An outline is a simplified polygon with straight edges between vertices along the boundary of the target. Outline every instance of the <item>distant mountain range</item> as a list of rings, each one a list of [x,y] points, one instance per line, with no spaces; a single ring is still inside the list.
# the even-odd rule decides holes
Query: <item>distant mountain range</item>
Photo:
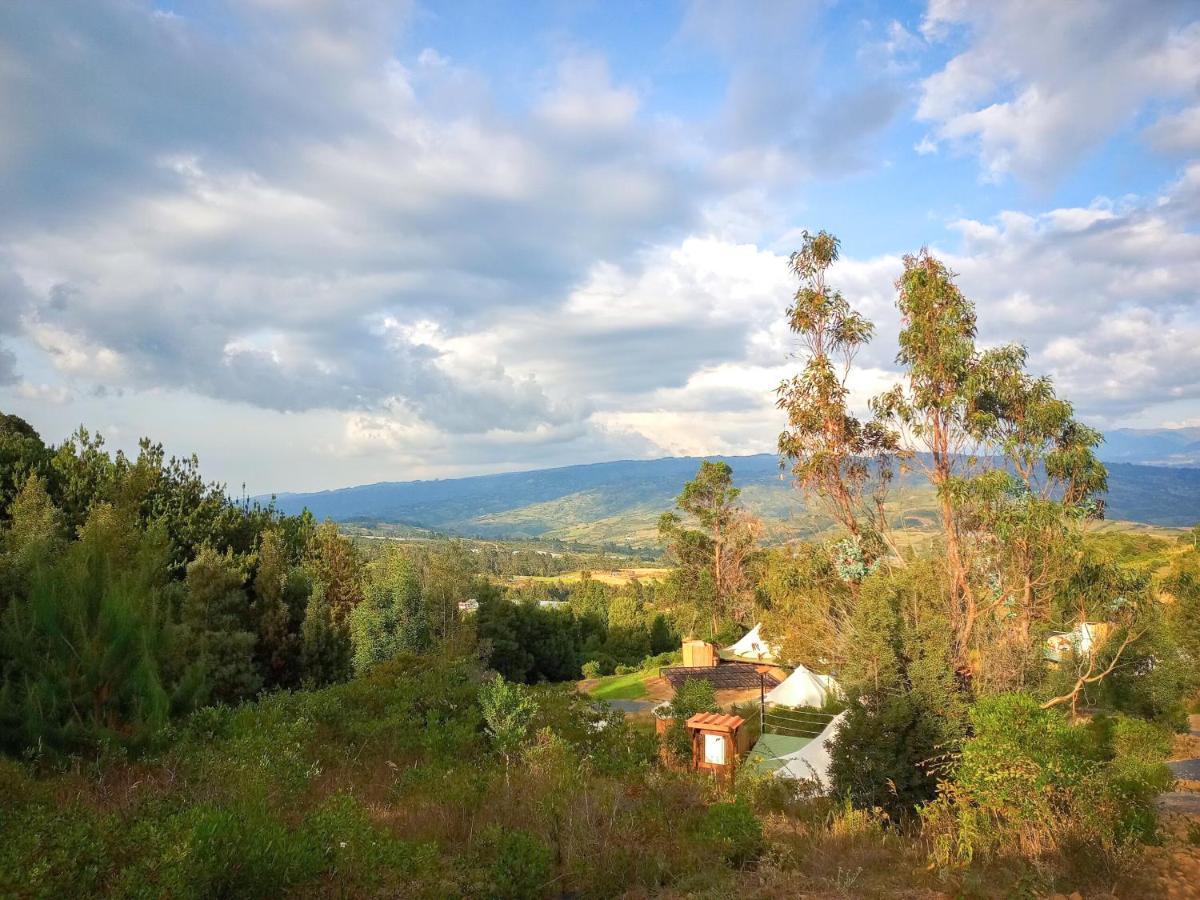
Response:
[[[695,475],[701,458],[679,457],[653,460],[611,462],[523,472],[440,480],[380,483],[313,493],[278,494],[275,504],[285,512],[296,513],[307,507],[317,518],[360,523],[398,523],[468,536],[499,538],[555,538],[583,544],[654,545],[658,515],[671,508],[684,482]],[[1189,526],[1200,521],[1200,468],[1109,462],[1108,518],[1165,526]],[[731,465],[745,505],[765,521],[768,538],[811,537],[829,530],[832,524],[822,513],[807,508],[773,454],[721,458]],[[918,475],[910,473],[896,480],[889,506],[896,527],[930,531],[936,524],[932,487]]]
[[[1152,465],[1179,466],[1200,466],[1200,427],[1186,427],[1175,429],[1115,429],[1105,433],[1105,441],[1097,454],[1106,462],[1125,462]]]

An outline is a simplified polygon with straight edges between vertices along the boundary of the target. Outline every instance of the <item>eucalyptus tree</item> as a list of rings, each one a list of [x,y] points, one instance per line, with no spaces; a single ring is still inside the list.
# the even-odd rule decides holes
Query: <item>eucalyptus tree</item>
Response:
[[[888,526],[883,502],[892,474],[891,459],[897,448],[897,435],[878,421],[862,422],[848,410],[848,380],[855,356],[871,339],[875,326],[851,307],[842,294],[827,283],[828,269],[839,259],[839,239],[823,230],[814,235],[804,231],[801,249],[790,256],[789,268],[801,282],[787,311],[789,329],[799,338],[802,370],[777,387],[777,406],[788,414],[788,427],[779,435],[778,448],[782,458],[791,461],[794,480],[810,499],[822,503],[859,545],[862,552],[873,559],[881,553]]]
[[[1051,379],[1027,373],[1027,351],[1015,344],[982,351],[976,346],[977,324],[974,305],[957,286],[953,272],[925,250],[905,258],[896,298],[902,321],[897,360],[904,368],[903,382],[871,401],[876,415],[900,431],[916,462],[936,489],[950,582],[950,615],[960,667],[977,671],[984,649],[994,652],[1007,641],[1028,657],[1032,626],[1048,619],[1050,599],[1071,568],[1071,542],[1079,537],[1075,524],[1103,510],[1095,497],[1106,489],[1106,472],[1094,453],[1101,435],[1076,420],[1070,403],[1056,395]],[[982,616],[993,622],[986,636],[975,633]]]
[[[726,462],[703,460],[695,478],[687,482],[677,500],[676,507],[686,518],[673,511],[662,514],[659,524],[660,536],[669,546],[689,595],[686,599],[696,606],[696,613],[706,606],[713,637],[719,632],[721,622],[744,619],[753,601],[753,581],[748,570],[749,561],[758,544],[762,523],[737,504],[741,491],[733,485],[732,469]]]
[[[897,360],[906,370],[901,383],[871,401],[876,415],[899,430],[910,448],[919,451],[914,458],[936,490],[951,582],[950,617],[961,662],[965,663],[967,647],[978,613],[977,594],[972,583],[958,502],[966,471],[975,458],[981,441],[973,389],[983,380],[975,341],[977,328],[974,306],[960,291],[947,267],[926,251],[904,257],[904,269],[897,283],[897,303],[902,319]]]

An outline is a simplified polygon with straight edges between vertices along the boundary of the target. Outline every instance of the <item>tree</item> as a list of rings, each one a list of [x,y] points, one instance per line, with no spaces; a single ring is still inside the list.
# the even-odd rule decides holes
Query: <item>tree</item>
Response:
[[[741,490],[733,486],[732,470],[727,463],[703,460],[695,478],[685,484],[676,505],[696,527],[686,527],[684,519],[675,512],[663,513],[659,523],[660,536],[667,543],[681,574],[687,582],[697,587],[690,598],[700,614],[707,605],[712,635],[717,636],[722,621],[745,619],[753,604],[753,587],[748,566],[761,532],[761,523],[736,504]]]
[[[758,590],[766,598],[761,619],[763,633],[780,652],[784,659],[797,661],[817,670],[838,669],[855,650],[846,640],[847,629],[856,604],[856,595],[849,582],[839,576],[828,548],[805,542],[799,542],[765,551]]]
[[[22,487],[32,475],[45,476],[49,468],[50,452],[35,429],[23,419],[15,415],[0,413],[0,524],[6,522],[11,514],[11,506]]]
[[[254,593],[253,616],[257,630],[256,652],[266,685],[270,687],[295,687],[303,677],[300,670],[301,630],[311,584],[302,572],[292,567],[283,537],[278,529],[270,529],[261,534],[257,569],[253,580]]]
[[[48,564],[62,543],[60,516],[46,491],[44,479],[35,474],[30,474],[10,506],[7,526],[0,530],[0,614],[11,597],[25,596],[30,582],[37,569]]]
[[[383,557],[373,563],[367,576],[363,601],[350,612],[349,625],[354,651],[354,666],[356,673],[363,673],[376,664],[406,651],[420,653],[427,650],[429,639],[429,627],[416,572],[410,559],[396,548],[390,548]]]
[[[863,423],[849,412],[847,381],[856,353],[871,340],[873,325],[852,308],[839,291],[826,285],[827,270],[838,258],[839,240],[823,230],[814,236],[805,230],[801,249],[790,256],[789,266],[801,283],[787,312],[789,329],[800,338],[803,356],[802,372],[783,381],[777,389],[777,406],[788,414],[788,426],[778,439],[779,455],[791,462],[796,483],[811,498],[821,501],[871,559],[881,554],[888,529],[884,500],[892,474],[891,457],[898,450],[897,435],[877,421]],[[874,485],[869,500],[865,497],[870,482]]]
[[[430,631],[440,639],[448,638],[458,621],[458,604],[474,595],[477,569],[473,556],[461,541],[443,542],[436,550],[425,558],[421,573],[421,592],[424,599]]]
[[[973,585],[956,496],[985,436],[980,430],[985,417],[977,416],[977,390],[988,380],[975,345],[976,321],[974,306],[956,286],[952,272],[924,249],[919,254],[906,256],[902,275],[898,281],[898,306],[904,325],[900,332],[897,361],[907,369],[904,383],[871,400],[876,417],[902,433],[911,447],[924,452],[915,456],[937,493],[948,567],[952,577],[950,620],[956,636],[958,663],[968,669],[968,646],[978,613],[977,595]]]
[[[839,673],[850,701],[845,720],[831,747],[831,774],[835,791],[849,798],[856,806],[882,806],[894,819],[908,816],[916,805],[935,796],[940,773],[939,766],[955,750],[963,734],[965,703],[962,689],[955,676],[952,633],[947,626],[944,597],[947,588],[937,560],[915,560],[905,569],[877,572],[863,580],[856,605],[847,625],[845,641],[853,648]]]
[[[361,564],[353,544],[341,533],[334,522],[326,521],[315,528],[309,541],[307,552],[308,564],[313,580],[323,585],[323,602],[328,605],[333,621],[340,624],[345,622],[351,610],[362,600]]]
[[[496,750],[504,760],[507,780],[512,758],[518,753],[527,736],[538,709],[537,703],[524,685],[507,681],[498,674],[482,684],[479,691],[479,703],[485,722],[486,732]]]
[[[301,655],[305,684],[311,687],[318,687],[348,679],[352,669],[352,647],[350,637],[344,622],[338,620],[327,597],[324,582],[317,581],[313,583],[303,622]]]
[[[249,602],[244,590],[245,572],[241,563],[228,552],[222,554],[206,546],[188,566],[185,582],[186,591],[181,612],[181,649],[201,675],[196,679],[208,688],[200,703],[215,701],[234,705],[254,695],[263,684],[255,662],[256,635],[252,628]]]
[[[14,753],[36,745],[63,752],[94,747],[100,740],[134,744],[165,723],[170,705],[160,666],[166,647],[166,630],[168,541],[161,529],[143,530],[108,503],[93,504],[77,541],[45,565],[35,568],[26,597],[14,598],[0,618],[0,658],[8,660],[0,674],[0,740]]]

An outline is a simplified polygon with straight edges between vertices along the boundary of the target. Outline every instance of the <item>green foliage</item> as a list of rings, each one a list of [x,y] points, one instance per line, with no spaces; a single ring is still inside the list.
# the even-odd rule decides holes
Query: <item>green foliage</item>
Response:
[[[877,573],[864,580],[847,631],[849,645],[855,649],[843,671],[845,687],[851,698],[845,719],[831,747],[831,774],[835,792],[857,807],[882,808],[894,819],[906,819],[915,807],[935,796],[939,772],[946,758],[956,750],[963,734],[964,716],[962,692],[954,673],[951,635],[944,616],[939,577],[932,564],[913,564],[897,573]]]
[[[341,534],[336,524],[330,520],[316,527],[309,539],[307,550],[307,563],[313,580],[323,586],[323,602],[328,605],[332,619],[339,624],[345,621],[351,610],[362,601],[362,569],[359,557],[351,541]]]
[[[312,587],[311,581],[302,570],[292,565],[285,539],[279,529],[270,529],[262,533],[259,546],[258,564],[253,583],[255,598],[252,611],[257,630],[256,654],[265,685],[269,687],[295,687],[301,683],[303,676],[301,665],[302,624]]]
[[[682,684],[673,697],[668,707],[668,713],[672,718],[685,721],[692,716],[702,712],[717,712],[719,708],[716,703],[715,690],[710,681],[688,678]]]
[[[894,820],[904,820],[921,804],[935,798],[938,782],[938,765],[953,748],[951,728],[929,706],[920,694],[908,692],[896,695],[875,695],[852,702],[831,746],[830,774],[835,794],[846,798],[857,808],[882,809]]]
[[[1151,726],[1126,720],[1113,724],[1101,721],[1090,726],[1071,726],[1059,710],[1040,708],[1036,700],[1025,694],[1009,694],[982,700],[971,709],[972,737],[964,744],[954,783],[945,785],[945,795],[924,811],[937,856],[945,863],[1016,855],[1028,859],[1087,854],[1094,860],[1112,860],[1130,841],[1152,841],[1155,831],[1154,799],[1171,781],[1162,760],[1163,734]]]
[[[707,809],[698,830],[698,837],[707,844],[729,864],[736,867],[744,867],[757,859],[764,847],[762,825],[748,805],[739,802],[714,804]]]
[[[166,590],[167,540],[161,531],[143,532],[110,506],[95,506],[77,541],[51,563],[33,570],[27,597],[13,599],[0,620],[0,658],[8,661],[0,675],[0,734],[9,752],[28,749],[84,749],[100,742],[135,743],[165,723],[169,702],[159,663],[166,647]]]
[[[756,549],[761,523],[736,504],[741,491],[733,485],[732,470],[726,462],[703,460],[695,478],[687,482],[676,500],[676,507],[683,516],[675,512],[664,513],[659,520],[659,533],[677,567],[667,588],[685,630],[692,631],[707,618],[710,636],[715,636],[729,619],[740,620],[746,617],[753,604],[753,590],[750,575],[750,563]]]
[[[779,456],[792,462],[792,472],[798,485],[829,510],[835,521],[852,535],[854,545],[864,552],[861,574],[884,550],[880,532],[887,527],[882,515],[884,495],[892,477],[891,458],[898,448],[898,435],[876,421],[864,424],[849,412],[847,380],[854,357],[870,340],[875,326],[850,307],[843,295],[826,284],[826,273],[839,256],[839,239],[824,231],[814,235],[804,231],[802,249],[792,254],[788,264],[801,283],[787,312],[789,329],[800,338],[805,363],[801,373],[781,382],[777,390],[777,406],[788,414],[788,426],[778,439]],[[873,496],[865,497],[867,484],[874,478]]]
[[[686,721],[694,715],[703,712],[719,712],[719,707],[716,702],[715,690],[712,684],[705,680],[688,678],[680,686],[668,705],[660,711],[656,710],[657,715],[668,717],[673,721],[663,736],[664,745],[673,758],[678,762],[690,762],[692,755],[691,736],[685,725]]]
[[[589,660],[583,664],[581,668],[582,676],[587,679],[594,679],[600,677],[601,673],[600,668],[600,663],[596,660]]]
[[[411,561],[403,554],[393,549],[372,564],[367,577],[363,600],[350,613],[349,624],[354,650],[354,669],[361,674],[379,662],[392,658],[402,652],[422,652],[430,641],[430,632],[417,575]]]
[[[178,632],[175,638],[176,652],[184,655],[188,661],[180,669],[194,668],[196,673],[183,676],[205,686],[204,694],[194,699],[199,703],[216,702],[234,704],[254,695],[263,683],[254,659],[256,641],[249,602],[244,589],[245,571],[230,553],[219,554],[207,546],[188,564]]]
[[[479,703],[486,727],[486,731],[496,750],[504,759],[507,767],[524,742],[538,709],[537,703],[524,685],[507,681],[499,674],[481,684],[479,692]]]
[[[318,582],[313,585],[311,596],[308,602],[303,623],[301,657],[306,683],[310,686],[322,686],[349,678],[352,667],[352,649],[350,636],[345,626],[335,619],[334,611],[326,597],[326,588],[323,582]]]
[[[528,900],[546,895],[552,879],[553,867],[553,850],[536,837],[521,829],[504,830],[496,826],[489,826],[481,836],[478,857],[483,869],[478,887],[481,894],[501,900]]]
[[[514,603],[502,598],[483,599],[476,615],[476,632],[480,643],[488,649],[488,664],[510,681],[526,682],[575,680],[579,675],[577,626],[573,613],[568,609],[543,608],[532,602]]]
[[[0,413],[0,525],[7,523],[14,500],[32,476],[44,477],[48,474],[51,452],[45,445],[35,429],[18,416]]]

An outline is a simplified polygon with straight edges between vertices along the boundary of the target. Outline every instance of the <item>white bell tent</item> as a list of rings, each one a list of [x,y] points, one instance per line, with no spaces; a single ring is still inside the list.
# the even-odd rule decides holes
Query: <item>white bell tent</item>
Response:
[[[843,696],[840,687],[832,676],[815,674],[801,665],[796,668],[783,682],[766,694],[764,702],[768,705],[777,705],[791,707],[822,707],[830,699],[835,699]]]
[[[761,624],[756,624],[751,630],[735,643],[724,650],[723,656],[732,657],[739,660],[764,663],[776,663],[778,659],[778,652],[776,648],[768,644],[761,636],[760,632]]]
[[[831,759],[827,745],[833,738],[847,715],[843,712],[834,717],[826,726],[821,733],[799,750],[782,758],[783,764],[773,772],[775,777],[789,778],[816,782],[822,789],[828,790],[830,786],[829,770]]]

